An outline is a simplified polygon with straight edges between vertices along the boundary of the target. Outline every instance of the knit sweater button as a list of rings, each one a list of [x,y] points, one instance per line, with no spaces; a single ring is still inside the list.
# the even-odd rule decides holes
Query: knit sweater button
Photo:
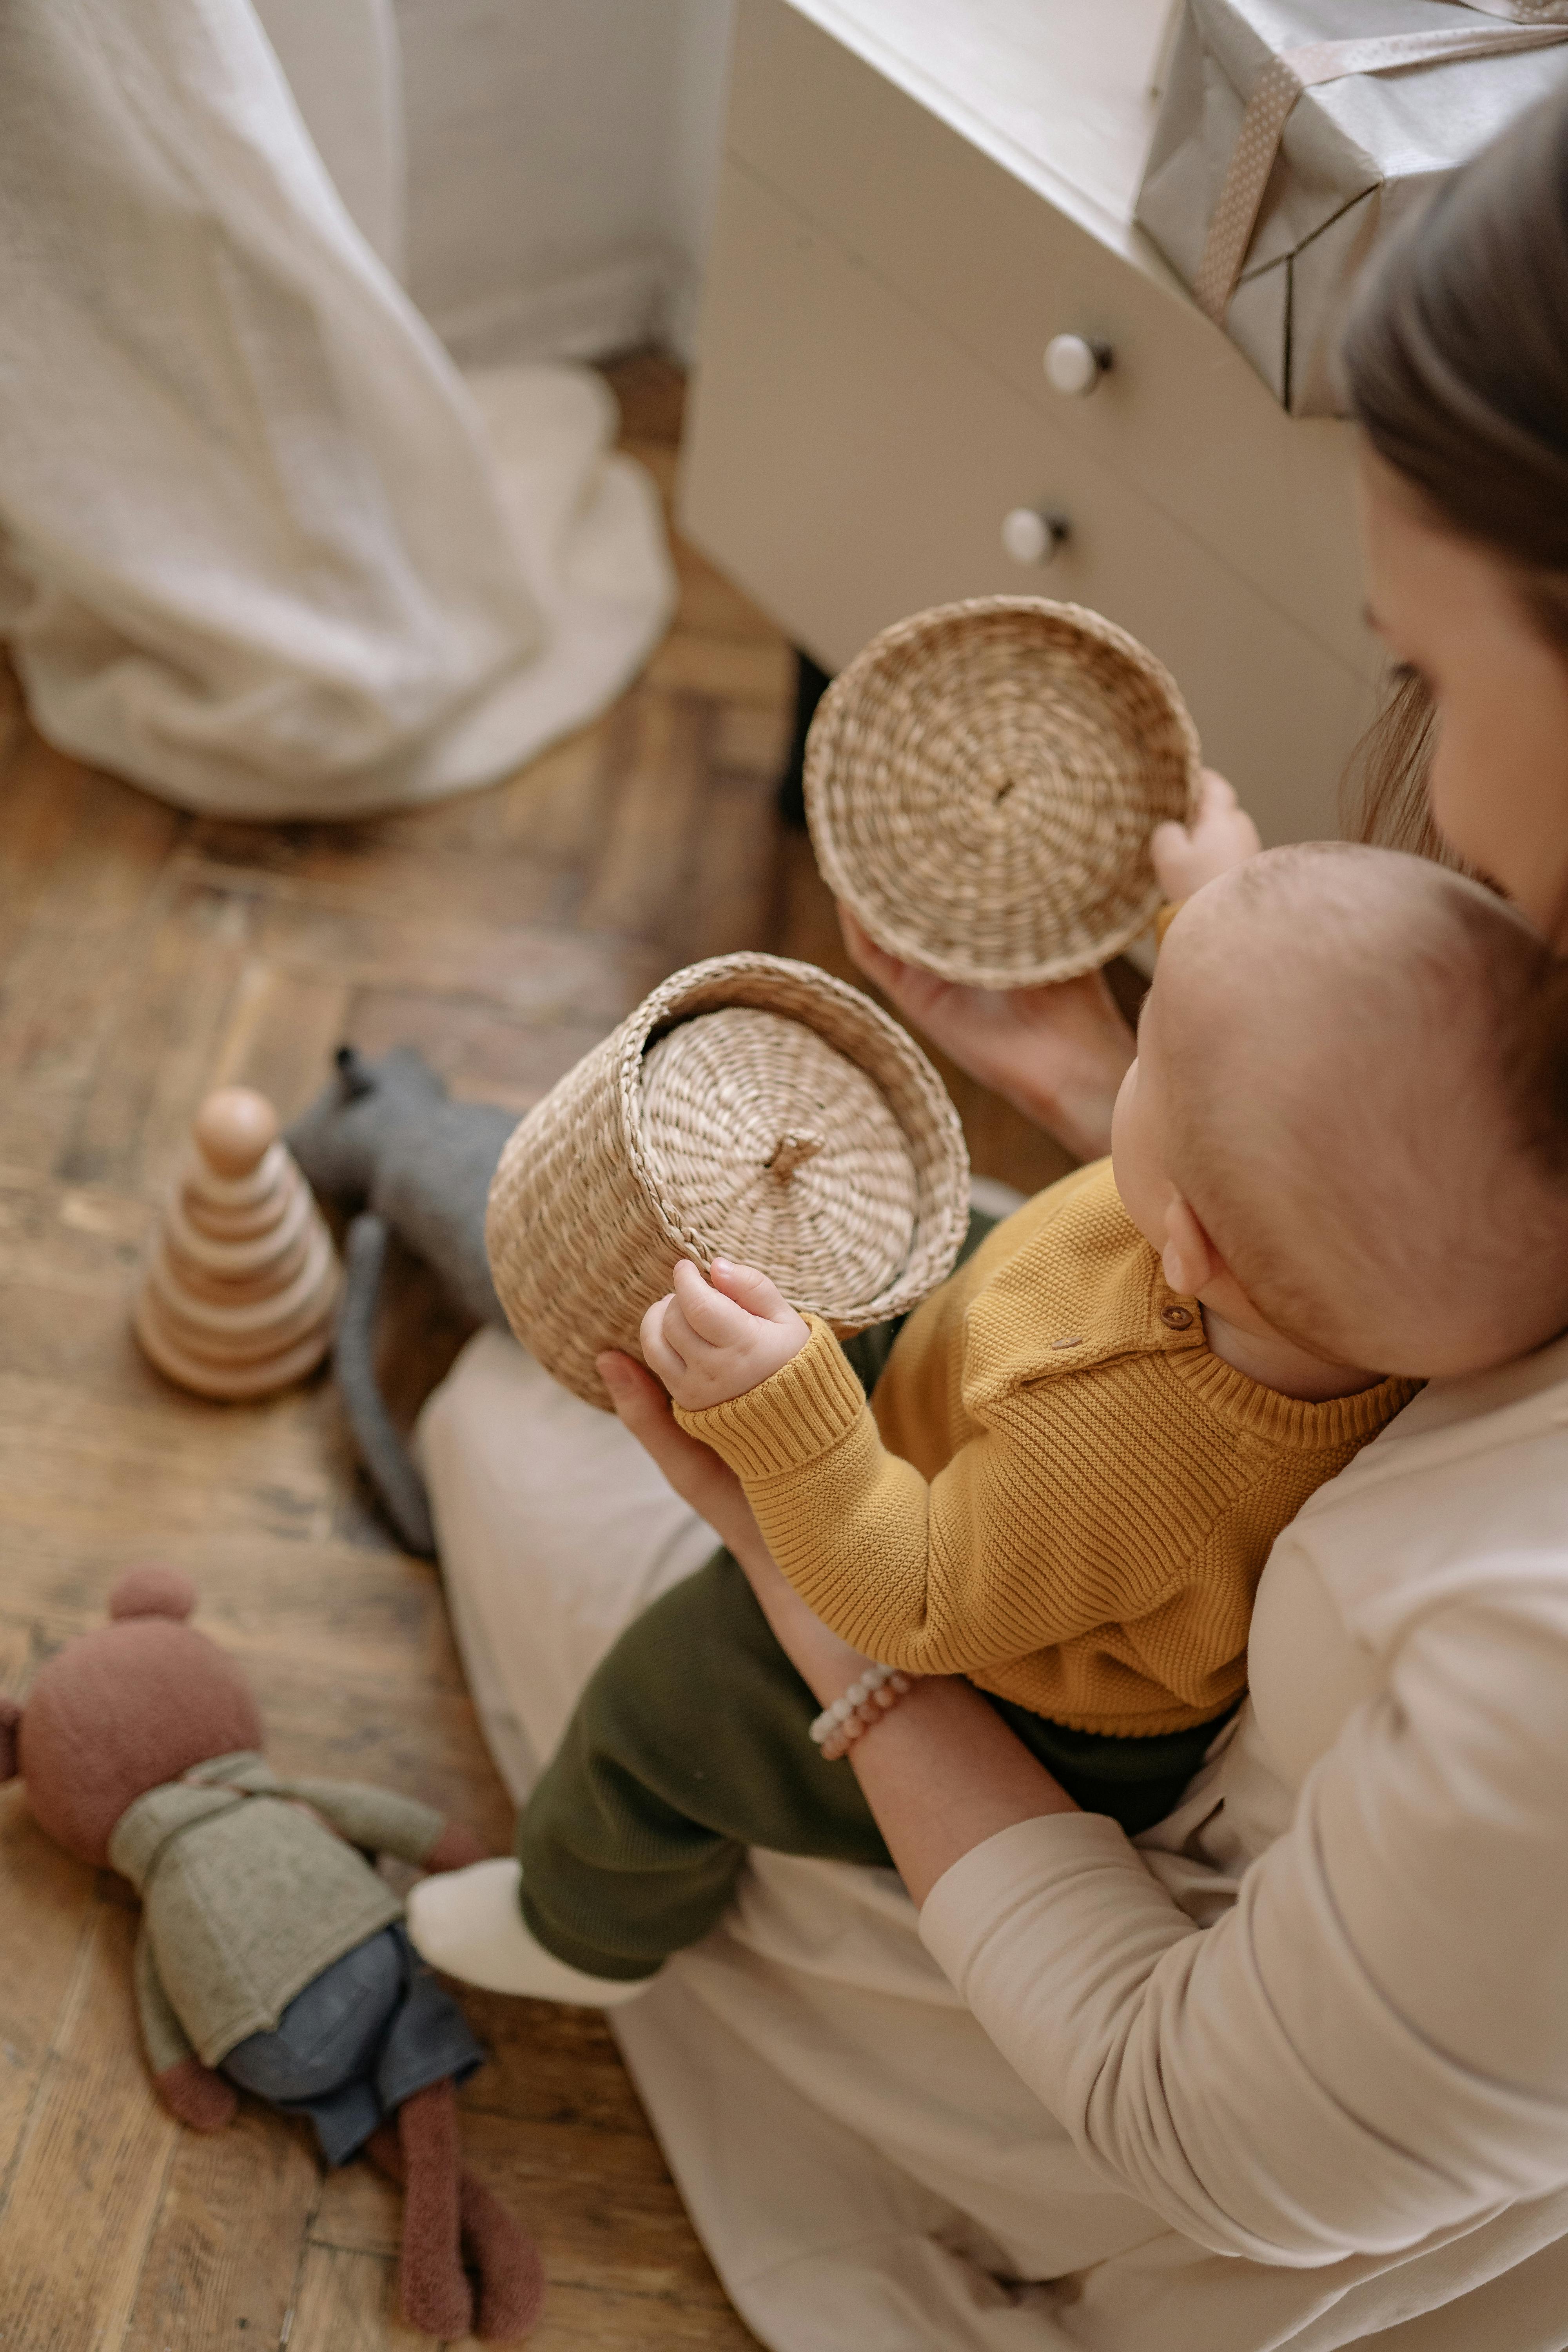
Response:
[[[1162,1320],[1170,1328],[1176,1330],[1184,1330],[1191,1328],[1194,1318],[1191,1311],[1179,1305],[1172,1304],[1160,1310]]]

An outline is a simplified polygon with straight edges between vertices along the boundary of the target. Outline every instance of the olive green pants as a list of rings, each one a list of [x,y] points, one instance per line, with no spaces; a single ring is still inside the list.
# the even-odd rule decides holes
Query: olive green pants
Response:
[[[891,1860],[848,1761],[826,1762],[807,1734],[819,1706],[776,1642],[738,1563],[722,1549],[702,1569],[664,1595],[626,1630],[588,1683],[561,1744],[520,1817],[515,1848],[522,1868],[522,1911],[532,1934],[561,1959],[601,1977],[637,1980],[711,1930],[728,1906],[749,1847],[889,1867]],[[1221,1720],[1175,1735],[1131,1738],[1072,1731],[994,1696],[989,1702],[1084,1809],[1110,1815],[1134,1834],[1172,1811]],[[847,1349],[869,1393],[900,1327],[895,1322],[858,1336]],[[994,1222],[975,1216],[963,1254],[967,1256]]]

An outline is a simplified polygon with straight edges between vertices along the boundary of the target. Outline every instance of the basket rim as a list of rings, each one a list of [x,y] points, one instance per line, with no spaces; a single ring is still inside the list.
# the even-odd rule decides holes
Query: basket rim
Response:
[[[881,1301],[897,1298],[917,1257],[939,1239],[938,1226],[957,1222],[967,1213],[968,1155],[958,1114],[933,1066],[910,1034],[860,989],[812,964],[756,950],[709,958],[672,974],[646,997],[620,1030],[615,1061],[615,1110],[632,1177],[651,1215],[676,1252],[706,1267],[711,1255],[698,1234],[681,1226],[665,1206],[649,1165],[641,1125],[641,1066],[649,1044],[686,1017],[752,1004],[767,1012],[782,1010],[769,992],[782,979],[837,1010],[848,1026],[880,1047],[884,1064],[893,1063],[924,1123],[927,1166],[917,1166],[917,1199],[911,1247],[902,1267],[869,1304],[869,1321],[899,1309]],[[913,1144],[921,1139],[877,1067],[857,1062],[887,1098],[901,1129]],[[805,1010],[793,1006],[785,1016],[814,1027]]]
[[[1202,753],[1197,730],[1172,673],[1130,632],[1089,607],[1016,593],[956,600],[924,609],[891,625],[873,636],[826,690],[807,737],[803,776],[808,827],[820,870],[835,898],[847,905],[869,937],[884,950],[942,979],[1001,992],[1060,982],[1099,969],[1147,929],[1163,900],[1156,881],[1121,916],[1098,931],[1089,946],[1026,961],[1002,962],[964,952],[936,954],[926,940],[889,916],[884,904],[865,890],[839,839],[829,805],[832,768],[844,727],[868,679],[880,674],[894,658],[931,635],[971,623],[977,628],[1008,615],[1047,621],[1061,633],[1087,638],[1118,656],[1152,688],[1165,707],[1185,755],[1188,821],[1196,811]]]

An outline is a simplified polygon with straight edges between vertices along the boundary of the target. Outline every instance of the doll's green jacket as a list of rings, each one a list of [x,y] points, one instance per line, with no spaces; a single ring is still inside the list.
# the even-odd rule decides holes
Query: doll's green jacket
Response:
[[[348,1781],[280,1779],[259,1753],[241,1752],[202,1763],[179,1781],[163,1784],[139,1798],[118,1821],[108,1846],[110,1864],[136,1887],[144,1907],[135,1961],[137,2003],[149,2061],[155,2076],[194,2052],[211,2067],[250,2034],[273,2030],[289,2001],[335,1960],[401,1916],[402,1902],[364,1857],[384,1852],[418,1865],[439,1837],[444,1817],[428,1806],[371,1786]]]

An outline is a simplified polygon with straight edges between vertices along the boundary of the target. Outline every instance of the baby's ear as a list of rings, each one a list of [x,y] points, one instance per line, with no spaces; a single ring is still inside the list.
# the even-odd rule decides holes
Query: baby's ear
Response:
[[[22,1713],[20,1706],[8,1697],[0,1695],[0,1783],[16,1777],[18,1768],[18,1732]]]
[[[1185,1199],[1178,1195],[1168,1203],[1165,1219],[1165,1241],[1162,1255],[1162,1267],[1170,1288],[1180,1296],[1198,1296],[1225,1266],[1206,1231]]]
[[[143,1565],[127,1570],[117,1581],[109,1598],[109,1613],[114,1621],[146,1617],[162,1618],[181,1622],[192,1615],[196,1601],[195,1587],[179,1571],[158,1565]]]

